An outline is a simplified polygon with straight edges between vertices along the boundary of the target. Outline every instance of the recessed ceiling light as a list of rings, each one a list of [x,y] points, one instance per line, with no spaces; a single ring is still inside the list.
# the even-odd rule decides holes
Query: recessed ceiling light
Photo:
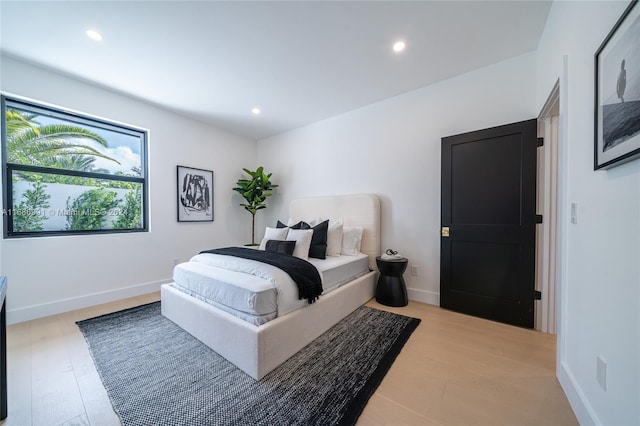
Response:
[[[89,29],[85,32],[88,37],[95,41],[102,41],[103,37],[100,33],[95,30],[91,29]]]
[[[393,48],[394,52],[398,53],[403,51],[405,49],[406,45],[407,44],[403,41],[396,41],[398,42],[394,43]]]
[[[255,107],[252,109],[252,113],[255,115],[259,115],[261,114],[261,110],[259,108]]]

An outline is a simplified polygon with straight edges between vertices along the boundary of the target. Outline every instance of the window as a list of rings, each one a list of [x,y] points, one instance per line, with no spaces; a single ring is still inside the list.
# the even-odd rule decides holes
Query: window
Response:
[[[129,232],[139,232],[148,230],[146,149],[147,145],[147,132],[28,101],[1,96],[3,190],[4,236],[10,237]]]

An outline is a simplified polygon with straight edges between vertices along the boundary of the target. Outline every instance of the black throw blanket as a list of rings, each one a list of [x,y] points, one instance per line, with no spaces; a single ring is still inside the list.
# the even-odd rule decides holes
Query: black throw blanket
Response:
[[[241,247],[229,247],[202,251],[201,253],[208,253],[222,255],[233,256],[257,261],[275,266],[286,272],[293,280],[296,284],[299,290],[299,299],[307,299],[310,304],[315,302],[322,293],[323,290],[320,276],[318,270],[310,263],[300,258],[285,254],[276,253]]]

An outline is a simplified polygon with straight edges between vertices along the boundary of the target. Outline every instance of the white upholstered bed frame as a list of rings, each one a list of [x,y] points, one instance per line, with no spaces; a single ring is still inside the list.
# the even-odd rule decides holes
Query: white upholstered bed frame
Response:
[[[320,217],[325,218],[342,217],[345,227],[360,226],[364,228],[361,247],[361,252],[368,255],[371,272],[323,296],[316,302],[259,326],[253,325],[175,289],[170,283],[161,287],[161,309],[164,316],[171,320],[255,379],[260,379],[349,314],[374,296],[377,273],[375,259],[380,253],[380,208],[378,196],[369,194],[297,199],[291,202],[289,208],[289,217],[296,220]]]

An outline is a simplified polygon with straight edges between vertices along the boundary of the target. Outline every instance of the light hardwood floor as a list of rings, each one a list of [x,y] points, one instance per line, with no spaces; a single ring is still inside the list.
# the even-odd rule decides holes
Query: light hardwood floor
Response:
[[[413,302],[403,308],[389,308],[372,301],[369,306],[423,319],[360,417],[358,425],[450,425],[467,424],[490,425],[575,425],[577,421],[555,376],[555,336],[540,333],[454,313],[429,305]],[[159,292],[14,325],[8,326],[8,382],[9,416],[1,425],[66,425],[118,425],[119,421],[110,404],[76,321],[159,300]]]

